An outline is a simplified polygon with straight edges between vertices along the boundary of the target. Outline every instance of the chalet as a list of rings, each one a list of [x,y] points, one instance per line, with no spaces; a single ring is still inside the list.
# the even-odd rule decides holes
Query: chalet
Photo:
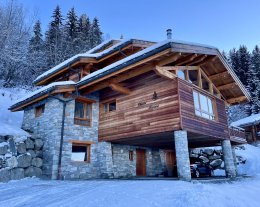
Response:
[[[159,43],[135,39],[106,41],[86,53],[79,54],[65,61],[39,76],[34,82],[35,86],[44,86],[18,101],[9,108],[12,112],[24,110],[24,116],[22,128],[31,131],[34,135],[44,140],[44,162],[43,173],[53,179],[76,179],[142,176],[156,176],[163,173],[167,166],[177,165],[178,177],[185,180],[191,180],[189,153],[190,148],[222,145],[223,150],[227,177],[235,177],[235,168],[232,153],[232,145],[245,143],[244,132],[234,133],[234,128],[229,129],[225,110],[226,106],[248,101],[250,97],[248,93],[217,48],[206,45],[171,40],[171,31],[167,29],[168,39]]]
[[[248,143],[255,143],[260,141],[260,114],[253,114],[253,115],[246,117],[232,123],[231,122],[231,126],[243,128],[245,132],[246,139]]]

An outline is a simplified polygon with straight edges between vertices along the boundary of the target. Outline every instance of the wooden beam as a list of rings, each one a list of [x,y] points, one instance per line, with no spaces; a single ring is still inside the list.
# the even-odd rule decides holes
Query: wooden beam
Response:
[[[201,89],[202,87],[202,79],[201,74],[201,70],[199,67],[198,72],[198,78],[197,76],[198,81],[198,85]]]
[[[157,62],[156,65],[161,66],[163,66],[171,63],[176,61],[181,55],[181,53],[174,53],[174,54],[162,60]]]
[[[217,86],[218,90],[221,90],[219,91],[228,89],[232,88],[237,85],[236,82],[233,82],[231,83],[219,86]]]
[[[247,97],[245,96],[239,96],[241,97],[231,98],[226,101],[230,104],[239,103],[243,102],[247,100]]]
[[[199,56],[197,57],[193,60],[185,64],[190,65],[194,65],[199,63],[204,60],[209,56],[207,55],[201,55],[203,56]]]
[[[174,61],[174,65],[179,66],[180,65],[184,65],[189,62],[193,60],[197,57],[197,54],[191,54],[193,55],[188,55],[188,57],[186,58],[184,58],[175,62]]]
[[[224,71],[224,72],[217,73],[213,75],[207,76],[211,79],[217,79],[225,77],[230,73],[228,71]]]
[[[117,76],[118,77],[111,77],[110,79],[102,81],[101,83],[97,83],[93,85],[89,85],[88,87],[83,88],[83,90],[81,92],[82,95],[99,90],[103,89],[104,88],[109,87],[110,84],[114,83],[118,83],[131,78],[142,74],[146,72],[150,71],[155,67],[151,64],[143,67],[142,67],[130,70]]]
[[[171,72],[170,72],[165,69],[163,68],[165,67],[156,66],[154,69],[155,73],[160,76],[164,78],[170,79],[171,80],[177,77],[176,75]]]
[[[86,84],[79,87],[80,90],[84,88],[88,87],[97,83],[105,80],[106,79],[114,77],[114,76],[127,71],[128,70],[135,68],[139,66],[139,67],[145,63],[146,63],[163,55],[168,54],[171,50],[172,49],[167,49],[163,51],[147,58],[140,61],[136,63],[130,65],[124,68],[113,73],[103,77],[91,82],[91,83]],[[152,68],[149,69],[152,70],[154,66],[153,65]]]
[[[200,66],[208,62],[213,61],[214,62],[217,58],[217,56],[209,56],[206,58],[197,65]]]
[[[113,90],[123,94],[127,94],[127,95],[131,93],[131,91],[127,88],[115,83],[112,83],[108,86]]]

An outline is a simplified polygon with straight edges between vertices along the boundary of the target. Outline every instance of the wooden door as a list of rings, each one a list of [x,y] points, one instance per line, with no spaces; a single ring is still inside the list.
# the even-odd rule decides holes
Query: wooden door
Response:
[[[136,175],[139,176],[146,176],[146,159],[145,150],[143,149],[137,149],[136,152]]]
[[[168,176],[172,177],[172,175],[173,177],[175,173],[174,172],[176,165],[176,155],[174,151],[167,151],[165,152],[166,154],[166,165],[168,173]]]

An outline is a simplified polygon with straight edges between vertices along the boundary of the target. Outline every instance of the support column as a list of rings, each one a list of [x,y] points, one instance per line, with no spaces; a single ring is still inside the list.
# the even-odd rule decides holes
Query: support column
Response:
[[[232,146],[232,152],[234,163],[235,169],[235,173],[237,177],[238,175],[237,162],[235,150],[235,146]]]
[[[177,170],[179,179],[187,181],[190,181],[191,179],[190,163],[188,146],[187,131],[174,131],[175,150],[176,152]]]
[[[236,176],[236,172],[234,162],[233,155],[232,151],[231,144],[230,140],[223,140],[222,143],[222,149],[224,158],[224,162],[225,166],[226,176],[230,178],[235,178]]]

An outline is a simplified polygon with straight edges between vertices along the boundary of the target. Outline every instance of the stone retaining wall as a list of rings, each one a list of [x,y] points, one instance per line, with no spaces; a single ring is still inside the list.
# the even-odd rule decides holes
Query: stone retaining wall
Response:
[[[43,140],[33,137],[24,137],[4,136],[0,136],[0,182],[6,182],[10,180],[14,180],[21,179],[25,177],[30,177],[35,176],[40,177],[42,174],[42,167],[43,161],[42,159],[43,155],[42,151],[43,145]]]

